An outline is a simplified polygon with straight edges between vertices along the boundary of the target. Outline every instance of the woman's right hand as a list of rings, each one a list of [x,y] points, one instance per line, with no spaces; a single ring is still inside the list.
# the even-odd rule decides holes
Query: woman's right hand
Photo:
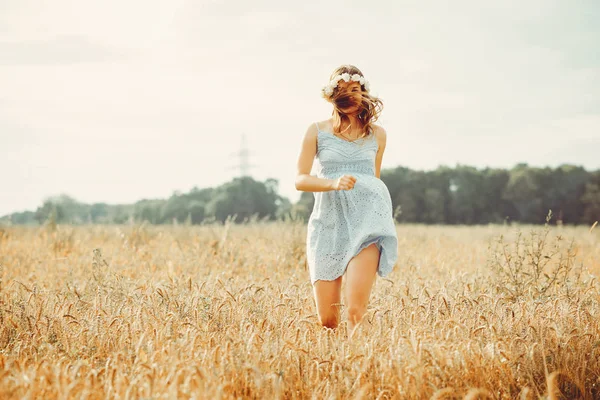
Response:
[[[335,181],[333,186],[334,190],[349,190],[353,189],[354,186],[357,178],[351,175],[344,175],[335,180]]]

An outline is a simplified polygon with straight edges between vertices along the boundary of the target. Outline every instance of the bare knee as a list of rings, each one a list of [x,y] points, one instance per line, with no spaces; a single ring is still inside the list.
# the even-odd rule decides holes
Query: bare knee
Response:
[[[351,322],[355,324],[361,321],[367,310],[366,306],[362,305],[350,305],[348,308],[348,317]]]
[[[336,315],[325,315],[323,316],[319,315],[319,321],[323,327],[334,329],[337,328],[338,324],[339,324],[339,320]]]

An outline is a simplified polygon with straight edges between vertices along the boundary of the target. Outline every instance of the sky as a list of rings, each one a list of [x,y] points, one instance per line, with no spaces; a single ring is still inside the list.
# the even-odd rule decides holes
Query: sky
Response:
[[[388,138],[381,168],[406,167],[431,171],[441,165],[510,168],[520,162],[542,167],[571,163],[592,170],[600,169],[600,4],[596,0],[412,1],[330,1],[232,0],[228,1],[86,0],[0,0],[0,215],[38,208],[45,198],[65,193],[82,202],[132,203],[143,198],[167,198],[176,191],[217,186],[237,177],[242,134],[246,136],[252,175],[257,180],[279,179],[279,193],[295,202],[301,194],[295,188],[296,164],[303,136],[310,124],[331,117],[331,105],[319,95],[334,68],[347,63],[359,67],[385,106],[378,123],[386,129]]]

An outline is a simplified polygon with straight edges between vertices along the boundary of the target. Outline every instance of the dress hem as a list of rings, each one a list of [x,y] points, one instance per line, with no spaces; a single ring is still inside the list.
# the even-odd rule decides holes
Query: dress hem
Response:
[[[391,273],[395,264],[388,268],[387,267],[385,273],[383,268],[381,268],[381,261],[383,258],[384,252],[387,253],[385,248],[383,247],[382,243],[388,236],[378,236],[376,238],[362,242],[361,244],[351,257],[349,259],[340,275],[336,277],[331,279],[326,279],[320,278],[313,280],[311,276],[311,285],[314,285],[318,281],[334,281],[345,275],[350,261],[359,254],[363,250],[369,246],[375,243],[379,251],[379,258],[378,265],[376,273],[381,277],[385,277]]]

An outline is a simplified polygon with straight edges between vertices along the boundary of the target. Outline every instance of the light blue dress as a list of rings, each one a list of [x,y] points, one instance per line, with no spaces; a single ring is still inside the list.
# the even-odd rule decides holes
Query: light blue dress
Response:
[[[318,132],[317,151],[314,163],[318,177],[323,178],[336,179],[345,174],[351,175],[357,178],[353,189],[313,192],[315,200],[313,209],[308,221],[306,251],[312,285],[318,280],[334,280],[343,275],[350,260],[366,247],[375,242],[380,251],[380,257],[377,274],[385,278],[392,270],[398,257],[398,241],[394,220],[390,193],[385,183],[375,176],[375,159],[378,148],[377,138],[373,135],[353,141],[348,141],[320,129],[317,123]]]

